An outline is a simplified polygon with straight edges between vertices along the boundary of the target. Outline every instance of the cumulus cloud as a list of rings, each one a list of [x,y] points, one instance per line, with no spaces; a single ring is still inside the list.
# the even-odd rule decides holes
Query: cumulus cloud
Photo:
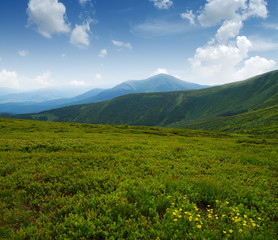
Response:
[[[244,21],[246,21],[252,17],[266,18],[268,13],[267,8],[267,3],[263,0],[231,0],[227,1],[219,0],[207,0],[207,2],[198,14],[197,18],[201,26],[206,27],[220,25],[213,39],[206,44],[205,46],[197,48],[194,57],[190,58],[189,61],[191,63],[192,69],[195,75],[213,84],[226,83],[244,79],[245,78],[268,71],[273,69],[276,64],[276,62],[272,60],[268,60],[259,56],[248,58],[248,53],[257,49],[262,48],[257,42],[252,43],[246,36],[239,36],[240,32],[244,25]],[[270,43],[265,47],[274,48],[275,44]]]
[[[225,21],[221,27],[218,30],[216,34],[216,39],[221,43],[225,43],[230,39],[235,37],[239,34],[241,29],[243,25],[242,21],[240,20],[232,20],[230,21]]]
[[[261,74],[270,70],[274,69],[276,65],[276,62],[273,60],[268,60],[264,58],[257,56],[253,57],[252,57],[244,62],[244,67],[238,71],[237,71],[235,75],[238,80],[242,79],[246,79],[255,75]]]
[[[107,54],[107,50],[106,49],[102,49],[99,54],[98,56],[102,58],[104,58]]]
[[[125,43],[120,41],[112,40],[113,45],[114,45],[118,47],[124,47],[130,49],[132,49],[132,47],[130,43],[129,42]]]
[[[90,26],[89,22],[87,22],[82,25],[78,25],[76,24],[74,29],[73,30],[71,34],[70,40],[70,44],[71,43],[77,46],[82,48],[83,47],[87,47],[90,45],[89,36]]]
[[[181,14],[181,18],[184,19],[190,20],[189,21],[191,25],[195,25],[195,20],[196,16],[193,14],[192,10],[186,12]]]
[[[251,17],[259,17],[266,18],[268,13],[267,8],[267,3],[263,0],[231,0],[227,1],[219,0],[207,0],[207,2],[199,14],[198,19],[201,25],[205,27],[213,26],[224,21],[231,21],[240,19],[245,20]]]
[[[168,69],[162,68],[157,68],[154,72],[149,75],[154,76],[160,74],[169,74],[167,70]]]
[[[29,53],[29,51],[25,50],[22,50],[18,51],[18,54],[23,57],[27,56]]]
[[[8,71],[5,69],[3,69],[0,73],[0,87],[17,88],[19,88],[19,85],[18,76],[16,72],[12,72]]]
[[[52,34],[59,33],[68,33],[70,30],[70,26],[66,22],[66,8],[62,3],[57,0],[29,0],[27,11],[28,17],[28,25],[37,25],[37,31],[45,37],[50,38]]]
[[[208,45],[197,49],[194,57],[189,59],[192,66],[194,72],[201,77],[205,78],[210,80],[212,84],[216,84],[219,80],[223,83],[231,82],[235,80],[234,76],[235,68],[241,61],[247,57],[248,50],[252,45],[250,41],[246,37],[237,37],[236,45],[232,44],[228,45],[221,44],[212,46]]]
[[[250,17],[255,16],[263,18],[266,18],[268,14],[267,6],[267,2],[264,0],[249,0],[249,3],[248,8],[244,16],[246,18]]]
[[[224,20],[231,20],[237,18],[239,9],[243,10],[246,9],[246,0],[231,0],[227,1],[219,0],[207,0],[207,2],[198,17],[198,19],[201,25],[205,27],[211,26],[215,25]]]
[[[173,5],[173,1],[171,0],[151,0],[149,1],[153,2],[155,7],[159,9],[168,9]]]

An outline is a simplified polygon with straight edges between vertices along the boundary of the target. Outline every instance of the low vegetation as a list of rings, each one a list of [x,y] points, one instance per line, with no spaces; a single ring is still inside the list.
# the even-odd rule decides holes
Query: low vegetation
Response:
[[[152,127],[133,127],[126,125],[101,125],[43,122],[0,118],[0,239],[166,239],[278,239],[277,222],[277,175],[278,139],[273,137],[250,135]]]

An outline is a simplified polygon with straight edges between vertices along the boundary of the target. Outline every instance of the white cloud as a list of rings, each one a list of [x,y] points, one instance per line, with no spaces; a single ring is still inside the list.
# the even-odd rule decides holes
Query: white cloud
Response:
[[[130,43],[129,42],[125,43],[120,41],[112,40],[113,45],[117,46],[118,47],[125,47],[129,49],[132,49],[132,47]]]
[[[244,62],[244,67],[238,71],[236,73],[236,79],[240,80],[241,79],[243,80],[259,74],[261,74],[274,69],[276,65],[276,62],[273,60],[268,60],[264,58],[257,56],[256,56],[249,59]]]
[[[270,70],[274,69],[276,62],[273,60],[269,60],[262,58],[258,56],[245,60],[248,56],[248,52],[252,49],[252,43],[244,36],[238,36],[235,46],[233,42],[228,45],[220,44],[212,46],[208,45],[197,49],[194,57],[189,60],[192,66],[193,71],[195,74],[195,76],[201,77],[205,83],[216,84],[221,84],[245,79],[255,75],[263,73]],[[244,67],[240,68],[241,64],[245,65]]]
[[[71,34],[70,40],[70,44],[71,43],[77,46],[82,48],[83,47],[87,47],[90,45],[89,36],[88,32],[90,31],[90,26],[88,21],[87,23],[86,23],[82,25],[78,25],[76,24],[74,29]]]
[[[151,0],[149,1],[154,2],[154,6],[158,8],[159,9],[168,9],[173,5],[173,1],[171,0]]]
[[[242,60],[246,58],[249,49],[252,45],[250,41],[246,37],[237,37],[236,44],[230,44],[228,45],[220,44],[212,46],[208,45],[197,49],[195,54],[193,58],[189,59],[194,73],[202,78],[210,81],[210,84],[224,83],[231,82],[236,80],[234,75],[236,67],[240,64]]]
[[[36,77],[33,81],[34,85],[39,86],[37,87],[42,88],[49,87],[50,86],[53,80],[51,78],[51,74],[50,72],[46,72]]]
[[[230,20],[232,21],[225,21],[221,27],[218,30],[216,34],[216,39],[217,39],[219,43],[225,43],[230,39],[235,37],[239,34],[241,29],[243,25],[243,24],[241,20],[234,21]]]
[[[198,17],[198,19],[201,25],[206,27],[215,25],[219,23],[224,20],[230,20],[234,19],[238,17],[238,11],[245,9],[246,9],[246,0],[215,0],[207,0],[207,2],[203,9]]]
[[[244,21],[246,21],[252,17],[266,18],[268,13],[266,6],[268,4],[263,0],[231,0],[227,1],[219,0],[207,0],[207,2],[200,12],[197,18],[202,27],[207,27],[214,26],[219,24],[220,26],[213,39],[211,39],[205,46],[197,48],[194,57],[189,59],[194,74],[196,79],[202,78],[204,83],[211,84],[220,84],[240,80],[272,69],[276,65],[275,61],[262,58],[258,56],[248,59],[248,53],[251,51],[255,52],[264,49],[273,49],[277,47],[277,45],[270,42],[267,45],[259,41],[251,41],[245,36],[239,36],[240,32],[244,25]]]
[[[106,49],[102,49],[99,54],[98,56],[104,58],[107,54],[107,50]]]
[[[154,76],[160,74],[169,74],[167,70],[168,69],[162,68],[157,68],[152,74],[151,72],[151,76]]]
[[[84,81],[80,81],[74,80],[76,81],[71,81],[69,84],[72,86],[86,86],[86,83]]]
[[[251,17],[257,17],[266,18],[268,13],[267,8],[267,3],[263,0],[231,0],[227,1],[219,0],[208,0],[204,7],[201,11],[198,17],[200,24],[205,27],[213,26],[224,21],[238,22],[241,21],[246,20]]]
[[[193,14],[192,10],[186,12],[181,14],[181,18],[184,19],[190,20],[189,21],[191,25],[195,25],[195,20],[196,16]]]
[[[0,61],[2,61],[2,58],[0,56]]]
[[[27,56],[29,53],[29,51],[25,50],[22,50],[18,51],[18,54],[23,57]]]
[[[104,77],[100,74],[96,74],[95,78],[98,80],[100,80]]]
[[[65,19],[66,9],[64,5],[57,0],[29,0],[27,11],[28,17],[28,21],[29,25],[37,25],[37,31],[42,35],[48,38],[51,38],[51,35],[57,33],[66,33],[70,31],[70,26],[66,23]]]
[[[246,18],[250,17],[255,16],[263,18],[266,18],[268,14],[267,6],[267,2],[263,0],[249,0],[249,3],[248,8],[245,14],[245,18]]]
[[[0,87],[17,88],[19,88],[19,85],[18,76],[16,72],[10,72],[4,69],[0,72]]]

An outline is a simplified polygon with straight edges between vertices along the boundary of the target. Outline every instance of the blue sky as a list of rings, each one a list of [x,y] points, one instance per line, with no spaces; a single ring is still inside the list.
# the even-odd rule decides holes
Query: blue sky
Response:
[[[274,0],[95,0],[0,0],[0,86],[25,90],[49,87],[85,87],[89,89],[96,87],[111,87],[123,81],[146,78],[157,73],[167,73],[178,77],[184,80],[204,84],[221,84],[240,80],[278,68],[278,1]]]

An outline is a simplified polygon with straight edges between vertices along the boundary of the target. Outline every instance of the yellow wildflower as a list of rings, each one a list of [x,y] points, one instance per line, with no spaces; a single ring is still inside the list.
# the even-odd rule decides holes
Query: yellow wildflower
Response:
[[[229,233],[233,233],[233,230],[231,229],[230,228]]]
[[[224,231],[222,232],[225,234],[228,232]]]
[[[247,218],[247,215],[244,215],[244,218]]]
[[[216,200],[214,201],[217,203],[220,201]]]
[[[240,234],[243,230],[241,229],[239,229]]]
[[[179,211],[184,211],[181,209],[179,209]]]
[[[180,215],[177,217],[182,218],[182,216]]]
[[[173,215],[176,215],[176,212],[173,212]]]
[[[195,221],[198,221],[200,219],[196,218],[195,217]]]
[[[177,220],[178,219],[174,219],[175,223]]]
[[[201,226],[202,225],[197,225],[197,229],[198,227],[200,230]]]
[[[228,200],[227,202],[226,200],[226,204],[229,204]]]

